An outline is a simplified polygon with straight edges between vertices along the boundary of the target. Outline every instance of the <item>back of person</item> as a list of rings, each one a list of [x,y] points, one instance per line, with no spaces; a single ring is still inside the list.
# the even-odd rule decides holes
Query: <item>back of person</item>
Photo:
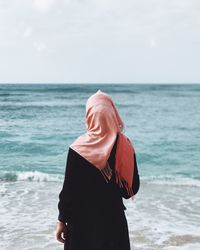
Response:
[[[115,170],[116,162],[116,151],[120,134],[117,134],[108,159],[108,164],[112,172],[111,178],[106,181],[99,170],[94,164],[72,148],[70,146],[68,152],[64,184],[59,196],[59,201],[58,206],[59,210],[59,214],[58,218],[60,222],[65,224],[64,231],[64,250],[79,250],[83,249],[92,250],[130,250],[130,246],[127,221],[124,211],[126,209],[123,203],[123,198],[127,199],[131,197],[123,186],[120,187],[116,182]],[[135,152],[134,150],[134,173],[132,183],[132,190],[133,194],[137,193],[139,189],[139,178]]]

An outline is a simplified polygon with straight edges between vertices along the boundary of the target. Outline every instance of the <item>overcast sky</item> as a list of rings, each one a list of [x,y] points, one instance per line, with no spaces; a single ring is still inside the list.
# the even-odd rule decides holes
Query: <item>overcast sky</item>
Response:
[[[200,83],[200,0],[194,0],[74,0],[0,0],[0,82],[23,82],[40,82],[91,83]]]

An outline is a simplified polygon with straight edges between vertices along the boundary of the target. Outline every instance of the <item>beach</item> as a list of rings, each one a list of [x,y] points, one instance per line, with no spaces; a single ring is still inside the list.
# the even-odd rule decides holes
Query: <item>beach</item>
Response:
[[[124,203],[127,209],[125,210],[129,228],[131,245],[133,249],[141,250],[146,249],[150,250],[163,249],[199,249],[200,245],[199,224],[199,213],[200,209],[199,194],[199,187],[191,186],[187,186],[183,192],[183,185],[172,185],[148,184],[143,181],[141,185],[140,193],[134,199],[124,200]],[[57,195],[62,185],[61,182],[52,181],[48,182],[44,181],[17,181],[10,184],[4,182],[1,191],[0,217],[1,221],[0,233],[1,237],[0,245],[0,249],[25,249],[34,250],[38,249],[53,250],[57,250],[62,249],[62,244],[56,241],[54,233],[57,217],[57,206],[58,199]],[[193,198],[190,197],[192,192]]]
[[[124,200],[132,250],[200,250],[200,244],[200,172],[199,168],[200,156],[200,85],[168,85],[162,86],[153,84],[141,85],[99,85],[63,85],[59,84],[47,85],[6,85],[0,84],[0,199],[0,250],[16,249],[23,250],[56,250],[63,249],[63,245],[55,240],[55,232],[58,214],[58,195],[62,187],[68,148],[75,138],[85,132],[85,104],[88,97],[99,89],[110,94],[113,98],[125,124],[125,132],[131,139],[135,147],[141,183],[140,189],[134,199]]]

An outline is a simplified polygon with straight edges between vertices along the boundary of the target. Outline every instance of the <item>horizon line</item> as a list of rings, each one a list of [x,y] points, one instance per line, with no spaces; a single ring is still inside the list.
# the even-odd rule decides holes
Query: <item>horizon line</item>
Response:
[[[192,83],[186,82],[168,82],[170,83],[164,82],[157,82],[153,83],[149,82],[134,82],[130,83],[122,82],[116,83],[118,82],[84,82],[80,83],[76,82],[9,82],[5,83],[3,82],[1,83],[0,81],[0,85],[10,85],[14,84],[23,85],[29,85],[33,84],[38,85],[47,84],[51,85],[55,84],[60,85],[74,84],[79,85],[87,85],[85,84],[92,85],[100,85],[111,84],[118,85],[122,84],[137,85],[141,84],[142,85],[148,84],[163,85],[181,85],[181,84],[185,85],[200,84],[200,82],[190,82]]]

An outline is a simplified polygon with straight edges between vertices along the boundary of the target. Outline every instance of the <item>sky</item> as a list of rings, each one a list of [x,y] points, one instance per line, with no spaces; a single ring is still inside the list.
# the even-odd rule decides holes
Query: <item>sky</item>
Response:
[[[200,0],[195,0],[66,0],[0,0],[0,83],[200,83]]]

